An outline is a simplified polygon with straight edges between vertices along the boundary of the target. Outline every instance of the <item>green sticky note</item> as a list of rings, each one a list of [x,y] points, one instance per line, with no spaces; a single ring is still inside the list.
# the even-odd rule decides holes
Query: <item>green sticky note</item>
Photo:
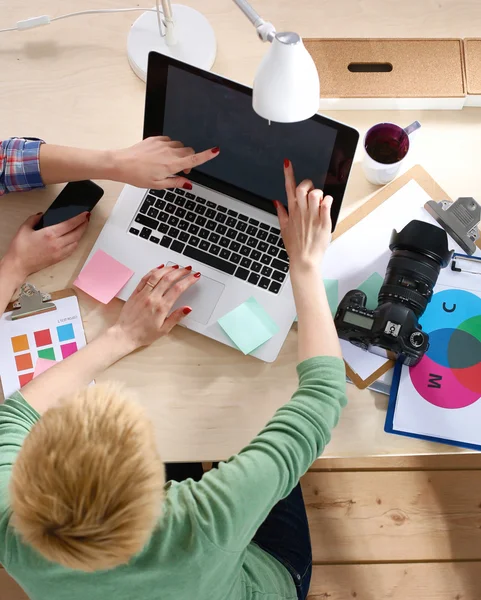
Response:
[[[274,336],[279,330],[277,325],[253,296],[245,302],[218,320],[219,324],[235,345],[246,355],[251,353]]]
[[[56,360],[54,350],[53,348],[48,348],[44,349],[38,350],[38,357],[43,359],[55,361]]]
[[[375,272],[357,288],[365,293],[367,297],[366,308],[371,310],[376,308],[378,305],[378,296],[379,292],[384,280],[382,276],[376,272]]]
[[[336,313],[339,302],[338,293],[338,280],[324,279],[324,283],[327,297],[332,316],[334,317]],[[295,322],[299,321],[297,315],[295,318]]]

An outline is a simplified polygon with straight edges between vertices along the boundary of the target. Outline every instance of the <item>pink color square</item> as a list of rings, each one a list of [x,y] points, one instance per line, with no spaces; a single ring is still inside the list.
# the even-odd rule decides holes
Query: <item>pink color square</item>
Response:
[[[102,303],[107,304],[115,297],[131,278],[134,272],[106,253],[101,250],[97,250],[88,263],[84,267],[75,281],[74,285]]]
[[[56,361],[48,360],[49,359],[38,358],[35,366],[34,377],[34,378],[38,376],[56,364]]]
[[[61,350],[63,358],[65,359],[67,358],[78,350],[78,348],[76,342],[72,342],[67,344],[61,345]]]

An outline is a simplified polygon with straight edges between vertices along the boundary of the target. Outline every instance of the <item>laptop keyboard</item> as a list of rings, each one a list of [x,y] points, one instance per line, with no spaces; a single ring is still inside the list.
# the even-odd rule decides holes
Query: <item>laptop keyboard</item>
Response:
[[[169,190],[149,190],[129,229],[130,233],[176,252],[186,257],[200,262],[236,277],[275,294],[279,292],[289,270],[289,263],[279,229],[212,202],[181,189]]]

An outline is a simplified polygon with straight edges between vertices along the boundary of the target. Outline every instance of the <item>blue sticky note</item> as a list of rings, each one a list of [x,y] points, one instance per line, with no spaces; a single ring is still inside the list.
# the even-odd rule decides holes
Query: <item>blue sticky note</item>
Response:
[[[375,272],[357,288],[365,293],[367,297],[366,308],[371,310],[375,309],[378,305],[378,296],[379,292],[384,280],[382,276],[376,272]]]
[[[339,302],[338,293],[338,280],[324,279],[324,283],[327,297],[332,316],[334,317],[336,313]],[[298,321],[298,317],[296,316],[294,321]]]
[[[60,342],[62,342],[75,339],[75,337],[73,327],[71,323],[63,325],[57,327],[57,331],[58,337]]]
[[[220,326],[236,346],[246,355],[251,353],[274,336],[279,330],[277,325],[261,305],[257,302],[255,298],[251,297],[245,302],[218,320]]]

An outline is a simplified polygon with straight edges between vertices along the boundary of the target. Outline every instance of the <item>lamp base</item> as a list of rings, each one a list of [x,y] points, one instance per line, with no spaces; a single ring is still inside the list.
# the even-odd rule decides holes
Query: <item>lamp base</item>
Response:
[[[172,10],[175,23],[175,33],[176,43],[171,46],[166,44],[166,38],[160,36],[156,12],[144,12],[133,24],[128,35],[127,50],[130,65],[136,75],[145,82],[147,77],[148,53],[153,50],[182,61],[205,70],[210,70],[215,60],[216,54],[216,40],[214,31],[205,16],[201,13],[187,6],[174,4]]]

